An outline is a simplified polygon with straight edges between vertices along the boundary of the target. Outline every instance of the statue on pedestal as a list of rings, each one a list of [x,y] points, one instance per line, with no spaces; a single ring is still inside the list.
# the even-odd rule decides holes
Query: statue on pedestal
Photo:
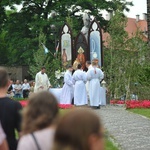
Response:
[[[88,34],[90,23],[90,16],[86,13],[84,13],[83,16],[83,21],[84,25],[81,30],[81,31],[84,35],[86,39],[87,43],[88,41]]]

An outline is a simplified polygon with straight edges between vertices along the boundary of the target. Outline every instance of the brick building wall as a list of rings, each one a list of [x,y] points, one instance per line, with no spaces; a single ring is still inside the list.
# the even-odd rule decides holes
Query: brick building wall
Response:
[[[148,29],[148,40],[150,46],[150,0],[147,0],[147,15]]]

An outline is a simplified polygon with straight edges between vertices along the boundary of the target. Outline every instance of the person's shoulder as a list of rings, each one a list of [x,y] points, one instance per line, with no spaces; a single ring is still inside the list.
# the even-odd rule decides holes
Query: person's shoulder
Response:
[[[41,71],[40,71],[36,73],[36,77],[37,76],[41,74]]]
[[[77,73],[78,71],[79,70],[75,70],[74,73]]]
[[[65,76],[66,75],[69,73],[68,70],[65,72]]]
[[[34,134],[36,137],[37,138],[41,137],[41,136],[45,137],[54,136],[55,130],[55,128],[47,127],[49,128],[45,128],[34,132]]]
[[[20,102],[16,101],[18,100],[10,99],[11,103],[14,103],[16,105],[21,105]]]
[[[15,105],[21,105],[19,102],[8,97],[3,98],[3,101],[6,101],[4,102],[10,104]]]
[[[27,134],[23,135],[20,139],[20,141],[23,141],[26,140],[24,141],[28,140],[32,139],[32,138],[31,134]]]
[[[34,150],[34,142],[32,137],[31,134],[25,134],[27,135],[23,135],[20,139],[19,141],[17,150],[25,150],[26,148],[32,149],[33,147]],[[27,143],[28,143],[28,144],[27,145]],[[32,147],[32,148],[31,148],[31,147]]]
[[[97,68],[101,73],[102,71],[100,68]]]
[[[94,69],[95,68],[91,67],[87,70],[89,71],[94,70]]]
[[[97,70],[101,70],[101,69],[97,67]]]
[[[18,109],[22,109],[22,105],[20,104],[21,103],[15,100],[11,99],[9,100],[9,104],[13,106]]]
[[[6,102],[10,102],[11,104],[12,99],[8,97],[3,97],[5,98],[1,98],[2,100]]]

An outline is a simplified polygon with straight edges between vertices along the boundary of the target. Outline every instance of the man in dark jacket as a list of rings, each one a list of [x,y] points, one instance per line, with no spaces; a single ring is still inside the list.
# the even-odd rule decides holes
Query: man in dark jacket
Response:
[[[16,150],[17,148],[17,142],[15,134],[15,130],[19,132],[20,132],[20,125],[21,119],[20,112],[22,108],[21,104],[18,102],[11,99],[7,97],[6,96],[8,88],[10,84],[9,76],[6,70],[5,69],[0,67],[0,121],[6,135],[8,144],[10,150]]]

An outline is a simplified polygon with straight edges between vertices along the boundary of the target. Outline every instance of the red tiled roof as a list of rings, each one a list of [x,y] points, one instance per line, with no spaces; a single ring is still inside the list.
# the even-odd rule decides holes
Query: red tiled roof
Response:
[[[127,21],[127,25],[125,29],[128,33],[130,38],[131,37],[138,31],[138,29],[143,32],[143,38],[142,36],[143,41],[148,41],[148,38],[146,34],[144,33],[147,32],[147,21],[145,20],[140,20],[137,22],[136,23],[136,19],[132,18],[127,18],[128,20]],[[103,37],[104,45],[107,46],[107,42],[106,42],[108,37],[110,36],[108,32],[107,34],[105,31],[105,34],[103,30],[102,33]]]

